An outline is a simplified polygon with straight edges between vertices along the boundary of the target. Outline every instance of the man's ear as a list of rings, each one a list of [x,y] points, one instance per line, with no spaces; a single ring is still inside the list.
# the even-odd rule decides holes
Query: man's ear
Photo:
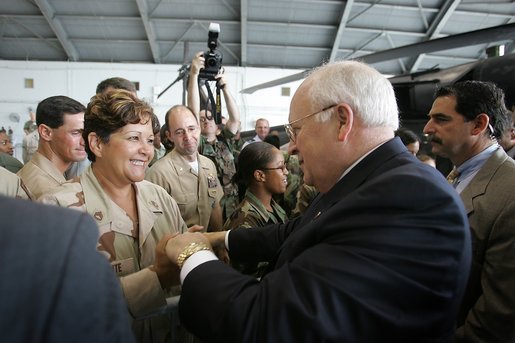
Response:
[[[474,121],[474,126],[472,130],[472,134],[474,135],[478,135],[483,134],[485,130],[489,131],[489,126],[488,128],[490,121],[488,115],[484,113],[481,113],[475,117],[473,121]],[[487,132],[490,134],[493,134],[493,132]]]
[[[90,132],[88,135],[88,142],[90,150],[92,151],[94,155],[98,157],[102,157],[103,144],[101,140],[97,135],[95,132]]]
[[[338,134],[338,140],[342,142],[346,140],[353,126],[354,116],[352,108],[346,103],[343,103],[336,106],[338,125],[339,125]]]
[[[40,124],[38,127],[38,131],[39,135],[40,138],[46,141],[50,141],[52,140],[53,132],[52,128],[44,124]]]

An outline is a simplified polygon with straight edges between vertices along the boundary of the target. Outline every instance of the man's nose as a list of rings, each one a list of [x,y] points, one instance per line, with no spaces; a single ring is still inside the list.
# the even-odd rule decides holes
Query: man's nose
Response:
[[[423,129],[423,133],[427,134],[431,134],[433,131],[432,125],[431,124],[431,120],[428,120],[428,121],[425,125]]]
[[[298,150],[296,146],[295,142],[294,142],[290,140],[289,143],[288,147],[288,151],[289,155],[296,155],[298,152]]]

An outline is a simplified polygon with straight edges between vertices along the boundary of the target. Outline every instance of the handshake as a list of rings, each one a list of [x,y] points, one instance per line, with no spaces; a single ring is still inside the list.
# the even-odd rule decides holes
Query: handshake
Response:
[[[155,271],[163,289],[178,285],[181,282],[180,275],[181,270],[186,260],[194,254],[201,251],[209,251],[211,256],[206,256],[201,262],[218,259],[229,264],[229,259],[225,245],[225,239],[226,231],[203,233],[198,232],[204,227],[196,226],[192,226],[185,234],[172,234],[164,236],[158,243],[156,247],[156,254],[155,263],[151,270]]]

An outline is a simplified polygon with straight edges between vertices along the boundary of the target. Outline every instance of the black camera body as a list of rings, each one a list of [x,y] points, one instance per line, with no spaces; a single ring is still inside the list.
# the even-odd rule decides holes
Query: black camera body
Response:
[[[208,46],[209,50],[204,53],[204,60],[205,58],[204,68],[200,70],[199,78],[204,79],[210,81],[216,81],[215,76],[219,73],[222,66],[223,55],[217,48],[217,44],[218,36],[220,31],[219,24],[211,23],[209,27],[208,42]]]

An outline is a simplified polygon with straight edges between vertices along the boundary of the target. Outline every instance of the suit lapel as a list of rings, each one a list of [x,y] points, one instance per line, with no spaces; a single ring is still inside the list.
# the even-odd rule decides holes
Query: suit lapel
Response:
[[[479,170],[479,171],[461,193],[460,196],[464,204],[467,214],[469,214],[474,211],[473,203],[473,199],[484,194],[489,183],[498,169],[508,157],[501,148],[498,148]]]

